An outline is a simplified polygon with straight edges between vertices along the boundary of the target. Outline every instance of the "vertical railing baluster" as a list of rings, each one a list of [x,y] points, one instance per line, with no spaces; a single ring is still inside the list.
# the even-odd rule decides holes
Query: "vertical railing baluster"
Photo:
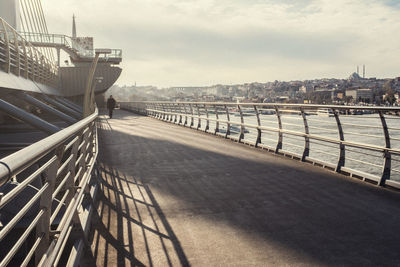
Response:
[[[191,119],[190,127],[191,129],[194,125],[194,114],[193,105],[192,104],[188,104],[190,105]]]
[[[240,128],[240,132],[238,142],[240,143],[243,138],[244,140],[244,128],[245,130],[243,123],[244,125],[244,119],[242,110],[239,104],[238,103],[237,108],[238,110],[240,115],[241,123]]]
[[[67,191],[68,190],[69,190],[68,195],[65,202],[67,207],[75,194],[76,190],[75,183],[74,179],[76,175],[76,167],[78,155],[78,149],[79,145],[82,140],[83,131],[82,133],[82,131],[77,134],[77,139],[72,146],[71,151],[72,158],[67,167],[67,174],[70,173],[70,175],[66,181],[65,187]]]
[[[155,111],[154,112],[154,117],[157,119],[159,119],[159,113],[160,115],[159,110],[159,105],[158,103],[154,103],[153,107]]]
[[[198,131],[201,127],[200,111],[200,105],[199,104],[195,105],[197,106],[197,110],[198,122],[197,129]]]
[[[260,116],[258,109],[256,105],[254,105],[254,108],[256,116],[258,128],[257,129],[257,137],[255,143],[255,147],[258,147],[258,144],[262,143],[261,142],[261,136],[262,132],[260,128],[261,127],[261,123]]]
[[[308,123],[304,109],[305,108],[300,108],[302,118],[303,118],[304,127],[305,135],[304,140],[305,138],[304,148],[302,158],[301,160],[304,161],[307,159],[305,158],[309,156],[310,146],[309,129]]]
[[[180,104],[179,102],[178,106],[179,104],[179,120],[178,124],[181,125],[182,125],[182,116],[183,112],[182,109],[184,106],[184,104]]]
[[[282,149],[283,141],[282,124],[282,122],[279,107],[277,106],[275,106],[275,110],[277,118],[279,130],[278,135],[278,140],[277,145],[275,151],[275,153],[277,153]]]
[[[205,104],[204,107],[206,114],[206,124],[205,131],[206,133],[209,129],[209,115],[208,110]]]
[[[345,165],[345,146],[342,142],[343,140],[344,142],[344,135],[343,128],[340,121],[339,115],[339,111],[337,110],[333,110],[334,115],[337,125],[339,137],[340,141],[341,141],[340,145],[339,146],[340,150],[339,151],[339,156],[337,165],[335,169],[336,172],[340,172],[342,167]]]
[[[27,80],[28,78],[28,58],[26,46],[26,43],[24,39],[22,39],[22,43],[24,55],[24,76]]]
[[[379,115],[380,117],[384,135],[385,139],[385,144],[384,157],[384,161],[382,170],[382,174],[379,183],[377,184],[381,186],[385,185],[386,180],[390,180],[391,170],[391,154],[388,149],[390,149],[391,145],[389,131],[383,111],[379,111]]]
[[[170,109],[169,113],[170,112],[171,113],[170,116],[171,114],[170,118],[170,122],[174,123],[176,122],[176,118],[175,105],[174,103],[173,103],[169,105]]]
[[[170,122],[175,123],[176,121],[175,106],[175,104],[171,103],[173,104],[169,104],[170,120]]]
[[[168,112],[170,112],[170,104],[168,103],[165,104],[166,116],[166,121],[167,121],[169,122],[171,118],[170,115],[172,115]]]
[[[229,110],[227,105],[224,105],[226,113],[227,119],[227,127],[226,131],[225,138],[229,138],[228,137],[230,134],[230,117]]]
[[[217,105],[214,105],[215,112],[216,122],[215,130],[214,134],[218,133],[219,131],[219,118],[218,109]]]
[[[35,260],[37,265],[40,260],[47,250],[50,244],[50,236],[51,226],[50,221],[52,210],[52,195],[54,191],[56,183],[57,176],[57,172],[64,152],[64,146],[60,146],[53,151],[56,157],[56,160],[50,164],[50,165],[41,175],[44,179],[44,185],[48,183],[48,187],[44,191],[40,198],[39,210],[44,210],[44,212],[38,223],[36,227],[36,238],[42,238],[40,245],[37,248],[35,252]]]
[[[185,116],[184,126],[187,126],[187,121],[188,117],[187,113],[188,114],[187,108],[187,104],[183,104],[185,115]]]
[[[159,118],[159,114],[158,109],[159,105],[156,103],[153,104],[153,110],[154,108],[153,114],[154,118],[158,119]]]
[[[4,20],[2,18],[1,21],[2,27],[4,31],[5,55],[5,59],[6,61],[4,64],[4,71],[7,73],[11,72],[10,71],[10,62],[11,64],[10,55],[10,46],[8,33],[6,25]]]
[[[163,113],[162,120],[165,121],[167,120],[166,108],[164,103],[161,104],[162,106]]]
[[[18,36],[16,32],[17,31],[13,31],[14,35],[14,45],[16,53],[17,59],[16,75],[19,76],[20,76],[20,71],[21,61],[19,45]]]

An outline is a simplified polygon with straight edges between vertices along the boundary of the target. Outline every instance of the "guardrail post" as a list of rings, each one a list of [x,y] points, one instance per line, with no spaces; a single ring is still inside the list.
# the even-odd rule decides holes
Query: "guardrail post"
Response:
[[[188,112],[186,106],[186,104],[183,104],[185,115],[184,127],[185,126],[187,126],[187,117],[188,119],[187,112]]]
[[[258,109],[256,105],[254,105],[254,108],[256,116],[258,128],[257,129],[257,139],[256,137],[255,147],[257,147],[260,142],[261,144],[261,136],[262,132],[260,128],[261,126],[261,122],[259,113]]]
[[[157,104],[153,103],[151,106],[151,109],[153,109],[152,113],[151,111],[151,115],[153,118],[157,118]]]
[[[162,120],[165,121],[167,117],[165,116],[167,116],[166,111],[165,104],[163,103],[161,104],[163,112],[162,115],[163,113],[162,118]]]
[[[88,130],[82,134],[81,143],[82,145],[79,151],[79,155],[83,157],[78,161],[78,171],[81,167],[81,171],[75,182],[79,182],[78,183],[82,180],[81,179],[86,171],[86,167],[87,168],[85,159],[87,154],[87,147],[88,139],[90,131],[90,128],[88,128]]]
[[[201,129],[201,125],[200,112],[200,108],[198,104],[195,106],[197,107],[197,111],[198,121],[197,130]]]
[[[188,104],[190,105],[191,117],[190,129],[191,128],[194,126],[194,113],[192,104]]]
[[[35,260],[37,265],[48,248],[50,243],[50,232],[51,228],[50,221],[52,209],[52,195],[54,191],[55,186],[57,177],[57,173],[64,150],[64,146],[59,146],[55,151],[56,160],[42,173],[44,184],[48,183],[49,185],[45,190],[40,198],[40,210],[44,209],[44,212],[38,223],[36,227],[36,238],[42,237],[41,244],[37,248],[35,252]]]
[[[219,132],[219,118],[218,109],[217,105],[214,105],[215,110],[216,124],[214,135],[215,134],[218,132]]]
[[[386,180],[390,179],[391,171],[391,154],[387,149],[391,148],[389,131],[387,125],[386,120],[382,111],[379,111],[379,115],[380,117],[383,130],[385,139],[385,146],[386,150],[384,152],[384,161],[382,173],[381,178],[378,184],[378,185],[382,186],[385,184]]]
[[[168,113],[169,118],[168,116],[168,121],[171,122],[173,121],[173,114],[170,114],[173,112],[172,108],[172,104],[168,104],[167,107],[169,115]]]
[[[340,172],[342,167],[345,165],[345,145],[341,142],[340,145],[339,157],[336,169],[335,170],[336,172]],[[337,125],[339,137],[342,142],[343,140],[344,142],[344,134],[342,126],[340,121],[339,114],[338,110],[333,110],[334,115]]]
[[[8,33],[6,25],[3,19],[0,18],[2,27],[4,31],[5,50],[5,59],[6,61],[4,65],[4,71],[8,73],[10,72],[10,62],[11,64],[10,57],[10,46]]]
[[[240,143],[241,141],[244,137],[244,120],[242,111],[240,105],[237,105],[237,107],[239,111],[241,122],[240,129],[240,133],[238,141]]]
[[[26,43],[24,39],[22,39],[22,44],[24,55],[24,76],[27,80],[28,78],[28,58],[26,46]]]
[[[69,171],[70,175],[66,182],[65,186],[66,190],[69,190],[69,192],[65,202],[66,202],[66,206],[68,206],[76,192],[75,183],[74,179],[76,175],[76,163],[78,152],[78,150],[79,144],[81,140],[82,132],[80,132],[77,139],[72,146],[71,150],[70,155],[72,155],[72,158],[67,168],[67,174]]]
[[[176,123],[177,121],[177,116],[176,112],[177,114],[176,104],[171,104],[170,107],[170,111],[171,113],[175,113],[176,114],[171,114],[171,122]]]
[[[172,115],[170,114],[171,110],[171,106],[169,103],[165,105],[166,110],[167,114],[166,113],[167,117],[166,120],[169,122],[171,122],[172,118]]]
[[[225,136],[226,139],[230,134],[230,119],[229,110],[226,104],[225,106],[224,104],[227,118],[227,128]]]
[[[33,77],[33,81],[40,81],[39,74],[39,66],[38,61],[37,50],[35,49],[33,49],[34,58],[33,61],[33,71],[32,69]]]
[[[276,148],[275,153],[278,153],[281,148],[282,150],[283,137],[282,128],[282,124],[280,112],[278,106],[275,106],[275,110],[277,118],[279,130],[278,135],[278,142]]]
[[[206,124],[205,131],[206,133],[209,129],[209,115],[208,110],[205,104],[204,107],[206,114]]]
[[[21,57],[20,53],[18,37],[17,33],[14,31],[13,30],[14,36],[14,45],[16,53],[17,61],[17,66],[16,75],[19,76],[20,76]]]
[[[184,104],[178,104],[179,110],[179,119],[178,124],[181,125],[182,123],[182,107],[184,107]]]
[[[309,132],[309,128],[308,123],[305,112],[304,113],[304,108],[300,108],[301,114],[303,119],[305,135],[305,140],[304,149],[301,161],[305,161],[306,157],[310,156],[309,155],[310,145]]]
[[[175,113],[175,104],[170,104],[169,107],[169,112],[171,113]],[[175,123],[176,121],[176,116],[177,118],[176,114],[170,114],[170,122],[171,122]]]

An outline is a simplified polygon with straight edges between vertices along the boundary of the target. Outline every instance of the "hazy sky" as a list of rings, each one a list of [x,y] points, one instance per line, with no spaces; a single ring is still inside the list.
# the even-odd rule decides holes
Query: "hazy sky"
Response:
[[[71,18],[73,12],[77,17],[78,36],[94,36],[96,47],[123,48],[123,73],[117,83],[130,85],[136,81],[138,85],[155,85],[160,87],[177,86],[209,85],[218,83],[231,84],[257,81],[262,82],[278,80],[299,80],[328,77],[345,78],[355,71],[357,65],[366,64],[368,77],[392,77],[399,76],[400,50],[400,0],[239,0],[72,0],[64,1],[42,0],[50,32],[71,34]]]

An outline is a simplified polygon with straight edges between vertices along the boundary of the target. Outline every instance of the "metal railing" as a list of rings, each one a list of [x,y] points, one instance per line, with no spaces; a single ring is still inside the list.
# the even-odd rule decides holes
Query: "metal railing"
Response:
[[[87,233],[88,223],[93,207],[84,204],[89,195],[95,194],[96,186],[91,184],[91,175],[98,153],[97,134],[95,122],[98,114],[96,110],[93,114],[78,122],[50,136],[0,160],[0,266],[14,265],[25,266],[32,263],[41,266],[56,266],[60,261],[62,255],[65,259],[66,248],[72,249],[66,266],[75,266],[83,247]]]
[[[341,106],[288,104],[199,102],[126,102],[121,104],[121,108],[154,117],[158,119],[193,128],[271,151],[327,168],[383,186],[383,185],[400,188],[400,107]]]
[[[33,81],[56,87],[58,82],[58,66],[44,55],[28,41],[17,32],[4,20],[0,17],[0,68],[2,71],[24,77]]]
[[[72,38],[68,36],[60,34],[33,33],[29,32],[20,32],[21,35],[27,40],[36,46],[40,46],[57,47],[65,48],[73,52],[75,58],[93,58],[95,55],[95,49],[87,49],[81,45]],[[111,54],[104,54],[100,56],[104,59],[106,58],[110,59],[117,58],[122,58],[122,49],[111,49]]]

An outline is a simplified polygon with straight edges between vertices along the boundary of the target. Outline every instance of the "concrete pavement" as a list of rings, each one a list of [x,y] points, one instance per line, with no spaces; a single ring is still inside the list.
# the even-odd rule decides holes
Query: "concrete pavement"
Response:
[[[201,132],[123,111],[116,110],[114,119],[108,120],[104,115],[99,124],[100,152],[99,165],[102,194],[98,202],[98,220],[93,226],[90,240],[92,254],[98,266],[400,266],[400,194],[351,179],[311,165],[292,160]]]

